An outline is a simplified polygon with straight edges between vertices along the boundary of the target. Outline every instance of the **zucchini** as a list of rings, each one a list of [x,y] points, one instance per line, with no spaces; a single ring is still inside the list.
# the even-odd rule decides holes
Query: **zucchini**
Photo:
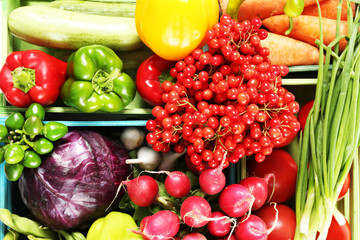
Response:
[[[94,44],[99,44],[107,46],[117,51],[128,51],[140,48],[143,44],[137,33],[134,18],[96,15],[63,10],[46,6],[23,6],[13,10],[9,15],[8,24],[10,32],[16,37],[24,41],[37,45],[54,48],[69,49],[77,49],[84,46]]]
[[[49,2],[48,6],[64,10],[80,12],[91,14],[102,15],[112,16],[129,17],[135,17],[135,11],[136,3],[121,3],[93,2],[87,1],[71,0],[67,1],[59,0]]]

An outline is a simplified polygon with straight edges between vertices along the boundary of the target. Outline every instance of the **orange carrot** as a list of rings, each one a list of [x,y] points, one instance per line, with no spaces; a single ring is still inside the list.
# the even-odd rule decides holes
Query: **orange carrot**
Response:
[[[303,65],[315,65],[319,63],[319,52],[318,48],[306,43],[281,35],[269,32],[267,38],[261,41],[262,47],[267,47],[270,51],[269,59],[273,65],[284,65],[288,66]]]
[[[320,38],[319,17],[315,16],[300,15],[300,16],[293,18],[293,29],[288,36],[293,38],[310,44],[316,46],[315,40]],[[285,35],[285,31],[289,28],[289,19],[287,15],[278,15],[263,19],[263,26],[267,28],[270,31],[278,34]],[[336,35],[336,20],[326,18],[322,18],[323,38],[325,46],[326,45],[330,44],[334,39]],[[345,35],[347,34],[347,21],[341,21],[340,26],[340,34]],[[347,43],[345,38],[340,40],[339,49],[342,50],[344,49]]]
[[[320,3],[321,13],[322,17],[325,18],[336,19],[337,17],[337,7],[339,3],[339,0],[325,0]],[[318,16],[318,8],[317,4],[313,4],[304,8],[302,15],[305,15]],[[347,1],[343,1],[342,3],[341,14],[341,20],[347,20]],[[354,16],[355,14],[355,4],[354,2],[350,2],[353,13]]]
[[[251,20],[255,17],[260,17],[258,18],[262,19],[275,15],[283,14],[284,13],[283,9],[286,3],[286,0],[245,0],[241,5],[239,9],[238,17],[238,21],[241,22],[245,20]],[[315,4],[316,4],[316,0],[304,0],[304,4],[305,6],[309,6]]]

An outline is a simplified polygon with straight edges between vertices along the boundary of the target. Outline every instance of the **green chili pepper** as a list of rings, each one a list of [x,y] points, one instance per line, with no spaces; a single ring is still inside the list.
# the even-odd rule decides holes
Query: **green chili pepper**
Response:
[[[229,0],[226,11],[226,13],[232,17],[233,19],[237,20],[238,18],[238,13],[240,6],[244,1],[245,0]]]
[[[42,105],[38,103],[32,103],[27,109],[25,113],[25,118],[29,118],[29,117],[34,115],[38,117],[42,122],[45,118],[45,111]]]
[[[290,33],[293,27],[293,18],[299,16],[303,12],[304,6],[304,0],[286,0],[286,3],[284,7],[284,12],[289,18],[289,29],[284,33],[287,35]]]
[[[8,145],[5,151],[4,156],[5,161],[9,164],[16,164],[20,162],[21,162],[24,157],[24,151],[22,147],[19,144],[15,143],[13,144]]]
[[[53,143],[49,140],[43,137],[40,138],[34,141],[32,148],[36,151],[35,152],[41,155],[49,153],[53,150]]]
[[[16,181],[20,178],[23,171],[24,165],[21,163],[11,164],[5,163],[4,170],[6,176],[9,181]]]
[[[26,119],[26,120],[23,126],[25,133],[26,134],[31,135],[29,136],[34,137],[37,135],[41,134],[43,129],[43,124],[41,120],[38,116],[34,115],[33,115]]]
[[[40,166],[41,162],[41,157],[35,152],[31,150],[26,150],[25,153],[23,163],[24,167],[31,168],[36,168]]]
[[[49,122],[45,124],[43,130],[43,135],[48,139],[52,141],[54,141],[58,140],[64,136],[68,131],[68,129],[66,125],[62,123],[56,122]]]
[[[49,228],[45,227],[40,223],[24,217],[19,216],[15,214],[13,214],[7,209],[2,208],[1,210],[0,208],[0,220],[7,226],[19,233],[28,236],[35,236],[40,238],[49,239],[58,239],[57,233],[53,231]]]
[[[19,112],[15,112],[11,114],[10,114],[6,120],[5,121],[5,126],[10,130],[22,129],[23,125],[25,121],[25,120],[24,116],[20,113]]]
[[[0,125],[0,142],[2,142],[6,141],[9,133],[8,130],[8,128],[3,125]]]

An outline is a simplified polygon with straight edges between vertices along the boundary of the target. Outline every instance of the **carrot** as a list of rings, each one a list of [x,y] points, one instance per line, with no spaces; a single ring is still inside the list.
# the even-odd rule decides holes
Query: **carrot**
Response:
[[[322,17],[325,18],[335,19],[336,21],[337,15],[337,7],[339,3],[339,0],[325,0],[320,3],[321,13]],[[318,16],[318,8],[317,4],[313,4],[304,8],[302,15],[305,15]],[[341,16],[341,20],[347,20],[347,1],[343,1],[342,3]],[[353,13],[353,17],[355,14],[355,4],[354,2],[350,2]]]
[[[283,9],[286,3],[286,0],[245,0],[241,5],[239,9],[238,17],[238,21],[241,22],[245,20],[251,20],[255,17],[260,17],[258,18],[262,19],[275,15],[284,14],[284,13]],[[315,4],[316,6],[316,0],[304,0],[304,3],[305,7],[308,6]],[[319,0],[322,1],[324,0]]]
[[[315,65],[319,63],[319,52],[318,48],[306,43],[293,39],[289,37],[269,32],[267,38],[261,41],[261,47],[267,47],[270,51],[269,57],[271,64],[278,65],[294,66],[297,65]]]
[[[293,18],[293,28],[288,36],[293,38],[310,44],[316,46],[315,40],[320,38],[319,17],[315,16],[300,15],[300,16]],[[289,20],[288,16],[283,14],[267,18],[262,21],[264,27],[265,27],[270,31],[278,34],[285,35],[285,31],[289,28]],[[335,38],[336,34],[336,20],[326,18],[322,18],[322,22],[324,43],[326,45],[330,44]],[[340,26],[340,34],[347,35],[347,21],[341,21]],[[342,51],[345,47],[347,43],[345,38],[340,40],[339,49]]]

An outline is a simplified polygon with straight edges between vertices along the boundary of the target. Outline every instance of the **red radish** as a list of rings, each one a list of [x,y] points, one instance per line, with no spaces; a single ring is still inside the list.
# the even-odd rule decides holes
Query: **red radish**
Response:
[[[247,188],[249,192],[253,195],[255,199],[253,204],[252,206],[252,210],[257,210],[262,207],[265,203],[268,195],[268,183],[270,179],[271,178],[275,178],[275,174],[268,174],[264,176],[264,178],[250,176],[245,178],[239,182],[239,183]]]
[[[207,200],[206,201],[203,197],[197,196],[193,196],[186,198],[182,204],[181,203],[180,213],[181,217],[185,224],[186,224],[191,227],[196,228],[202,227],[206,225],[209,221],[209,219],[211,216],[211,207]]]
[[[146,207],[151,206],[158,194],[159,189],[157,183],[153,177],[147,175],[143,175],[138,177],[131,180],[123,181],[122,184],[126,185],[127,189],[127,192],[131,201],[135,203],[138,206],[142,207]]]
[[[190,233],[184,236],[182,240],[207,240],[207,238],[202,234],[197,232],[194,232]]]
[[[188,195],[191,189],[191,183],[189,178],[185,173],[178,171],[174,171],[169,173],[165,180],[165,188],[168,194],[176,198],[180,198],[184,197]]]
[[[226,179],[225,175],[222,170],[223,170],[222,164],[219,165],[219,166],[215,168],[211,168],[207,169],[200,173],[199,177],[199,181],[200,189],[206,194],[210,195],[214,195],[219,193],[222,191],[226,184]]]
[[[236,240],[235,235],[231,234],[233,235],[228,236],[230,235],[228,235],[222,238],[218,238],[217,240]]]
[[[247,188],[240,184],[231,184],[226,187],[220,194],[219,199],[219,205],[222,211],[229,216],[237,218],[242,216],[251,209],[251,207],[254,201],[254,196],[252,196],[250,192],[247,189]]]
[[[171,239],[178,233],[180,226],[180,221],[178,217],[174,212],[167,210],[162,210],[150,216],[144,218],[141,222],[139,231],[133,231],[142,235],[145,240],[160,240]]]
[[[267,227],[264,221],[259,217],[255,215],[248,215],[250,216],[245,216],[240,219],[239,218],[239,222],[234,231],[235,236],[237,240],[266,240],[269,233],[268,232]]]
[[[212,236],[219,237],[223,237],[227,235],[230,232],[231,228],[231,220],[223,213],[219,211],[214,211],[211,216],[212,221],[211,219],[210,221],[207,225],[207,228],[209,232]]]

